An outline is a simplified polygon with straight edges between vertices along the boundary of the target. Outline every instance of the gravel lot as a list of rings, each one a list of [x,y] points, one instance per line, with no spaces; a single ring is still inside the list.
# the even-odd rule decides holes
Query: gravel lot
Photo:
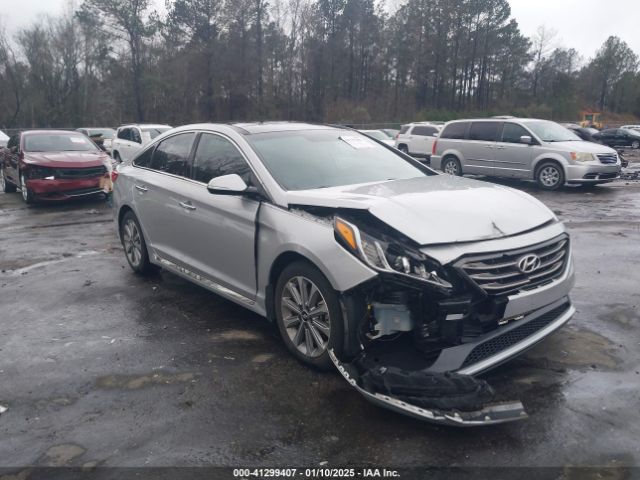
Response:
[[[145,279],[134,276],[127,265],[111,220],[112,210],[100,200],[25,207],[18,194],[0,194],[0,404],[9,408],[0,417],[0,466],[20,470],[29,465],[181,466],[202,465],[327,465],[454,466],[564,465],[640,466],[640,392],[640,332],[638,328],[640,296],[640,182],[620,181],[588,191],[574,187],[546,194],[525,183],[503,183],[531,192],[556,212],[572,234],[577,275],[573,297],[578,313],[567,327],[520,358],[486,376],[499,391],[521,398],[531,417],[525,422],[477,429],[452,429],[418,422],[368,404],[335,373],[319,373],[302,366],[288,354],[272,328],[263,319],[167,272]]]

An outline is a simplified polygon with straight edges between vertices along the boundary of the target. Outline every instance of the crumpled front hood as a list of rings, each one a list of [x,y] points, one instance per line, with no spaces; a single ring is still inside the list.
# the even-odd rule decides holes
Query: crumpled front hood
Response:
[[[79,168],[99,166],[103,164],[103,160],[108,156],[103,152],[25,152],[24,163],[48,167],[59,168]]]
[[[487,240],[509,236],[530,230],[555,219],[554,214],[540,202],[531,196],[517,190],[485,182],[446,175],[432,176],[362,185],[288,192],[288,205],[304,205],[334,208],[365,209],[377,218],[421,245]]]

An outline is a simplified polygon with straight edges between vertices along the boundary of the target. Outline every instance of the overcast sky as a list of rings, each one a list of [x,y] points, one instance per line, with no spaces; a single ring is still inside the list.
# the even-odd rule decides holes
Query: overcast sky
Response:
[[[512,8],[512,15],[518,22],[523,33],[530,38],[541,24],[558,31],[556,43],[560,46],[575,48],[586,59],[591,58],[609,35],[617,35],[629,44],[634,51],[640,56],[640,0],[509,0]],[[0,0],[0,16],[12,32],[23,26],[27,25],[37,17],[38,13],[59,13],[70,4],[79,4],[81,0]],[[384,0],[393,5],[399,3],[403,0]],[[165,0],[155,0],[156,4],[163,6]]]

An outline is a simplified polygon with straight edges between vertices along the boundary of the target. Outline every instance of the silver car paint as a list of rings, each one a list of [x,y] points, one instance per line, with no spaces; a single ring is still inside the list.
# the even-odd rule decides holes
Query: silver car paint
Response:
[[[287,196],[289,204],[366,209],[373,215],[421,245],[477,241],[514,235],[537,227],[555,219],[553,213],[541,203],[529,195],[509,188],[485,182],[445,175],[424,177],[380,183],[292,192]],[[513,212],[526,212],[526,215],[514,215]]]
[[[506,177],[526,179],[533,179],[537,166],[544,160],[555,160],[564,167],[566,181],[573,183],[595,183],[582,177],[588,173],[616,173],[620,171],[621,165],[619,158],[616,164],[602,164],[596,159],[587,162],[571,160],[570,152],[582,152],[596,154],[616,154],[615,150],[605,146],[586,141],[556,142],[544,142],[527,127],[526,120],[513,119],[509,120],[471,119],[462,121],[468,122],[479,121],[491,121],[517,124],[529,132],[530,136],[537,141],[540,145],[528,145],[496,141],[492,142],[481,142],[472,140],[439,138],[436,150],[436,154],[431,156],[431,166],[437,170],[442,170],[442,160],[447,156],[451,155],[459,159],[464,173],[474,173],[500,177]],[[486,156],[492,160],[482,168],[478,168],[478,163],[473,160],[479,145],[483,143]]]
[[[117,218],[123,207],[132,209],[139,219],[152,262],[162,266],[262,315],[266,315],[266,290],[274,263],[283,253],[294,252],[307,258],[319,268],[337,291],[346,291],[378,275],[335,242],[332,224],[301,209],[295,205],[317,205],[365,209],[425,246],[422,250],[442,263],[450,263],[463,254],[506,250],[530,245],[556,237],[565,229],[546,207],[529,195],[507,188],[476,181],[440,175],[420,179],[299,192],[284,192],[268,173],[241,133],[227,125],[194,125],[175,129],[154,139],[153,145],[173,134],[186,131],[204,131],[220,134],[234,142],[243,153],[270,199],[262,204],[258,213],[257,232],[252,227],[257,202],[242,197],[226,197],[210,194],[202,183],[133,166],[128,161],[121,165],[114,190],[114,209]],[[507,311],[514,315],[527,312],[531,305],[558,300],[566,295],[573,282],[573,268],[570,264],[565,275],[554,283],[553,288],[531,290],[508,299]],[[187,202],[196,207],[201,223],[195,235],[184,235],[193,231],[194,211],[179,205]],[[225,255],[209,256],[219,247]]]

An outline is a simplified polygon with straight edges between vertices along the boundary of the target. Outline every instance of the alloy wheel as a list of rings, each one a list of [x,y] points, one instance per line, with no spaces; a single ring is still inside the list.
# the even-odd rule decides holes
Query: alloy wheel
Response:
[[[458,175],[458,166],[456,162],[452,160],[449,160],[445,165],[444,171],[448,174],[456,176]]]
[[[135,222],[131,219],[127,219],[123,227],[123,243],[126,255],[131,265],[135,267],[139,266],[142,259],[142,244],[140,232]]]
[[[290,279],[284,286],[281,297],[281,307],[283,323],[288,337],[299,352],[308,357],[318,357],[325,352],[330,338],[331,331],[329,313],[325,299],[316,285],[306,277],[297,276]]]
[[[556,167],[552,166],[546,166],[541,170],[539,174],[539,178],[542,184],[547,187],[552,187],[556,185],[560,180],[560,173]]]
[[[29,196],[25,177],[23,173],[20,177],[21,189],[22,199],[26,202],[30,201],[29,200]]]

